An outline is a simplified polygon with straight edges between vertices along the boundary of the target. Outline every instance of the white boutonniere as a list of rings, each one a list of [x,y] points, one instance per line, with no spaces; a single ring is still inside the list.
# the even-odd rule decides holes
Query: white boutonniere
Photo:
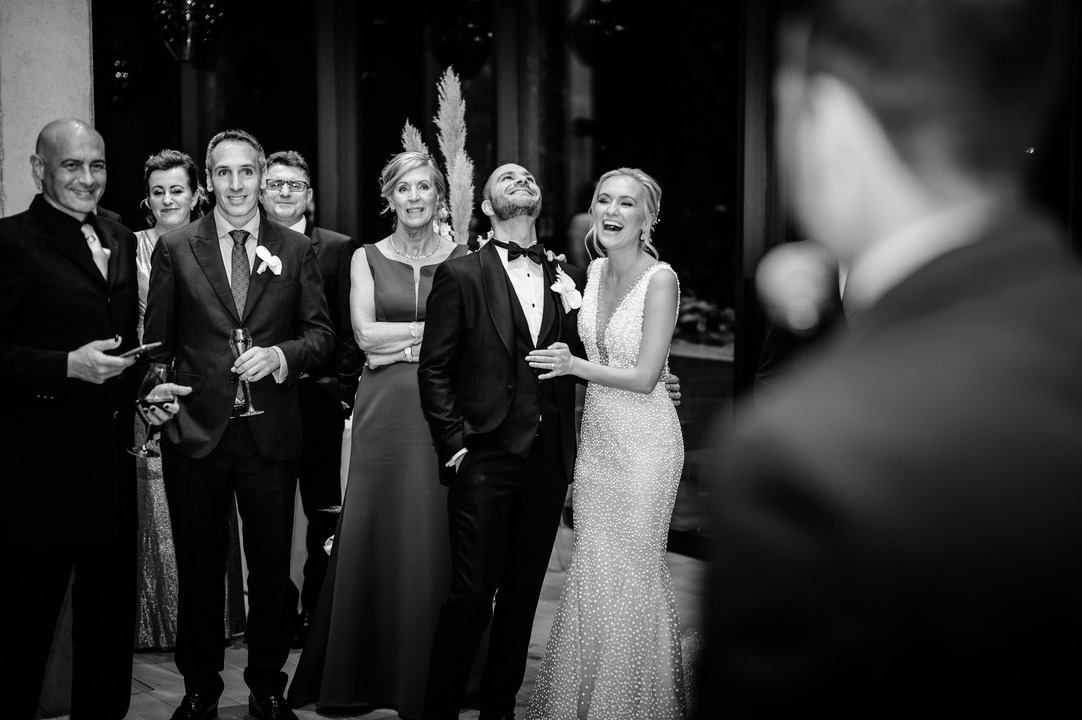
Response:
[[[549,288],[560,295],[563,305],[565,313],[569,313],[572,310],[577,310],[582,305],[582,296],[577,288],[573,279],[563,271],[562,267],[557,264],[555,268],[556,280]]]
[[[256,247],[255,255],[262,261],[256,271],[257,275],[263,273],[268,267],[275,276],[280,275],[282,270],[282,264],[280,259],[276,256],[271,254],[265,246],[260,245]]]

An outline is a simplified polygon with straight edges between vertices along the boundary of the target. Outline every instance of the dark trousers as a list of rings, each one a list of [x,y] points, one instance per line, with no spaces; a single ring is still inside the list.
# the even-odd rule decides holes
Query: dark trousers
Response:
[[[72,632],[73,654],[71,717],[75,720],[120,720],[126,716],[131,695],[132,653],[136,614],[136,538],[134,530],[115,542],[77,545],[3,547],[3,575],[9,584],[2,594],[2,616],[6,624],[4,653],[0,653],[0,676],[3,684],[4,718],[31,720],[35,717],[54,631],[70,579],[74,571],[72,595]]]
[[[341,402],[310,378],[299,380],[298,386],[303,428],[303,449],[298,472],[299,489],[307,524],[305,543],[307,555],[303,570],[304,576],[300,597],[302,610],[310,614],[314,612],[327,569],[329,558],[322,545],[335,532],[339,514],[327,510],[341,505],[341,459],[344,416]]]
[[[198,459],[183,456],[163,442],[163,472],[170,511],[178,569],[178,623],[175,662],[185,681],[185,690],[216,699],[225,687],[219,674],[224,666],[223,624],[224,584],[231,499],[234,494],[242,523],[243,546],[247,562],[249,611],[247,621],[248,664],[244,672],[245,682],[256,696],[283,695],[287,677],[281,670],[288,656],[291,612],[288,606],[289,562],[297,461],[269,461],[258,453],[247,419],[231,419],[219,444],[208,456]]]
[[[452,588],[442,607],[432,647],[423,716],[427,720],[457,719],[467,677],[481,636],[491,617],[492,624],[488,653],[481,681],[480,718],[512,712],[525,669],[535,613],[555,537],[567,487],[561,455],[557,452],[544,457],[536,449],[525,459],[505,452],[484,441],[472,445],[449,489],[448,502],[452,566]]]

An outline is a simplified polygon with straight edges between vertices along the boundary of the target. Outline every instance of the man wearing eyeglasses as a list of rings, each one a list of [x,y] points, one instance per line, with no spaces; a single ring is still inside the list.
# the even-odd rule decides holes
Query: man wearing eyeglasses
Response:
[[[350,262],[359,244],[348,236],[315,226],[305,215],[314,197],[308,164],[300,153],[288,149],[268,156],[261,202],[268,220],[309,236],[318,264],[330,317],[337,339],[330,356],[320,365],[301,377],[298,387],[303,429],[301,458],[298,476],[302,505],[307,519],[306,550],[303,585],[300,592],[301,610],[294,627],[291,643],[294,648],[302,648],[328,565],[328,557],[323,547],[327,538],[334,534],[337,521],[336,508],[341,505],[341,450],[345,416],[351,411],[363,357],[353,335],[349,314]]]

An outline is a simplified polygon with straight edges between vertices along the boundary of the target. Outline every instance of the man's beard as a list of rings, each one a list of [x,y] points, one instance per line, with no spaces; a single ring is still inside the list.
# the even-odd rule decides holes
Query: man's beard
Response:
[[[507,221],[515,217],[522,216],[536,217],[539,213],[541,205],[541,197],[527,197],[521,200],[517,197],[507,198],[497,197],[492,199],[491,203],[494,215],[499,221]]]

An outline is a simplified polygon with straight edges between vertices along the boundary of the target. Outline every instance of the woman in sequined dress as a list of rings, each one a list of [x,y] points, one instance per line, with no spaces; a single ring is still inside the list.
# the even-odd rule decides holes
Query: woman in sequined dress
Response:
[[[138,614],[134,646],[136,650],[172,648],[175,644],[176,632],[177,582],[175,557],[160,458],[141,458],[137,461],[137,497],[139,518],[138,557]],[[141,204],[146,214],[149,229],[138,232],[136,257],[139,299],[138,342],[143,343],[143,318],[146,308],[151,255],[160,235],[187,224],[202,213],[203,191],[198,182],[198,170],[192,158],[183,152],[166,149],[149,157],[144,166],[144,179],[147,195]],[[225,637],[245,632],[245,616],[237,522],[231,522],[231,550],[227,567],[225,621]],[[137,418],[135,423],[136,445],[143,443],[145,432],[144,424]]]
[[[676,275],[668,264],[659,262],[650,238],[660,205],[661,187],[640,169],[621,168],[600,177],[591,206],[593,225],[587,237],[599,259],[590,264],[579,317],[579,330],[588,358],[575,358],[561,342],[526,356],[542,380],[569,373],[588,381],[578,456],[574,474],[575,544],[550,635],[526,718],[556,720],[567,718],[667,720],[686,717],[688,704],[685,698],[676,606],[671,578],[665,559],[668,529],[683,464],[683,443],[677,414],[665,388],[668,352],[677,314],[679,291]]]

